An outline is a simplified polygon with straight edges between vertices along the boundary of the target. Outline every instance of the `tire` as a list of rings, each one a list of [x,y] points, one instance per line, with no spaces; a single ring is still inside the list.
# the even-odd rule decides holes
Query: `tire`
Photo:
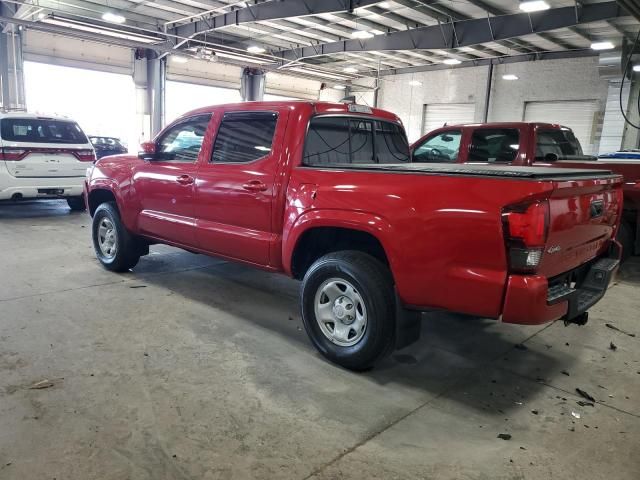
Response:
[[[622,260],[623,262],[629,258],[634,252],[634,231],[631,225],[627,222],[623,220],[620,225],[618,230],[617,237],[618,242],[622,245]]]
[[[67,197],[66,200],[68,204],[68,205],[72,211],[85,211],[86,207],[83,194],[79,196],[71,197]]]
[[[92,231],[93,243],[96,256],[100,262],[106,269],[117,272],[124,272],[134,267],[138,262],[142,252],[136,238],[129,233],[122,222],[114,201],[100,204],[93,215]],[[107,237],[112,238],[113,243],[108,241]],[[112,243],[113,249],[108,248]]]
[[[357,251],[342,251],[325,255],[316,261],[309,269],[304,277],[301,292],[302,319],[307,333],[311,341],[321,354],[331,361],[350,370],[361,371],[369,369],[392,351],[395,339],[395,300],[392,275],[386,266],[370,255]],[[364,327],[360,327],[364,313]],[[335,322],[341,322],[337,331]]]

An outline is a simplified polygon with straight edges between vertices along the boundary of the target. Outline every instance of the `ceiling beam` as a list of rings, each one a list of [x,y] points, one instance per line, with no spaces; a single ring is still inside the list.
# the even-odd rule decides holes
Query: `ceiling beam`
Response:
[[[346,52],[427,49],[449,49],[475,45],[509,39],[531,34],[538,34],[557,29],[598,21],[613,19],[628,14],[615,2],[600,3],[584,5],[577,16],[575,7],[561,7],[533,13],[518,13],[480,19],[472,19],[431,26],[419,27],[411,30],[394,32],[364,40],[353,39],[292,49],[273,53],[287,61],[311,57]]]
[[[348,11],[377,3],[381,0],[307,0],[303,1],[297,0],[272,0],[233,10],[230,12],[193,21],[173,28],[173,33],[182,37],[192,37],[224,27],[259,21],[273,20],[343,11]]]

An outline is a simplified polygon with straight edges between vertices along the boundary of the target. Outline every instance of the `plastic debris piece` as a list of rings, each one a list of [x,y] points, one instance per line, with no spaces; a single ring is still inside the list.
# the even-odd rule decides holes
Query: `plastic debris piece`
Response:
[[[631,337],[635,337],[636,335],[633,333],[628,332],[610,323],[606,323],[605,326],[610,329],[614,330],[629,336]]]
[[[511,434],[502,433],[497,435],[497,438],[499,438],[503,440],[509,440],[513,437],[512,436]]]
[[[594,403],[590,402],[581,401],[577,401],[576,403],[581,406],[589,406],[594,407]]]
[[[562,370],[561,373],[567,376],[570,376],[569,372],[565,371],[567,370]]]
[[[571,413],[574,418],[580,419],[581,417],[580,413],[572,411]]]
[[[575,389],[578,394],[584,398],[592,402],[596,402],[595,398],[585,391],[580,389],[581,388],[577,388]]]
[[[515,347],[516,349],[524,351],[528,350],[528,347],[526,345],[522,344],[516,344]]]
[[[615,351],[616,351],[618,347],[612,342],[610,342],[610,347],[609,345],[610,350]]]
[[[45,379],[35,383],[28,387],[30,389],[45,389],[53,387],[55,385],[54,382],[47,379]]]

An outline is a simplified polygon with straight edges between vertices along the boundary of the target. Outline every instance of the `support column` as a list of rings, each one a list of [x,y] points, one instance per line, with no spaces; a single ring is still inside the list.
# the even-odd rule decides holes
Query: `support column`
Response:
[[[636,125],[640,127],[640,113],[638,110],[638,98],[640,94],[640,79],[640,75],[634,75],[634,80],[630,87],[629,97],[626,112],[628,119]],[[640,147],[640,130],[630,125],[625,123],[622,140],[622,149],[636,149]]]
[[[133,77],[136,90],[136,111],[140,131],[139,136],[139,141],[145,141],[154,137],[163,129],[165,122],[165,90],[166,68],[165,58],[158,58],[158,54],[151,50],[139,49],[134,52],[134,70]]]
[[[493,73],[494,67],[493,62],[490,62],[488,68],[487,73],[487,77],[485,94],[483,116],[483,122],[488,122],[489,113],[491,100],[491,94],[493,78]]]
[[[262,101],[264,96],[265,82],[265,72],[260,69],[245,67],[242,72],[241,83],[241,87],[240,91],[243,101]]]
[[[22,33],[14,24],[5,29],[6,31],[0,33],[0,105],[3,109],[10,110],[26,110],[22,45]]]

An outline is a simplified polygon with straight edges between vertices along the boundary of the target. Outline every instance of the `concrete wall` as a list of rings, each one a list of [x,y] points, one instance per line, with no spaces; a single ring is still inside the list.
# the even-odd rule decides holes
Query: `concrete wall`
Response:
[[[488,121],[522,121],[525,102],[532,101],[575,100],[598,100],[602,116],[605,109],[608,81],[600,77],[597,57],[527,62],[495,66],[494,71]],[[478,67],[460,68],[383,77],[379,97],[379,106],[397,113],[402,118],[411,142],[421,135],[423,106],[432,103],[475,103],[475,121],[483,121],[488,66]],[[506,81],[501,78],[504,73],[517,74],[519,81]],[[601,125],[596,125],[594,133],[597,146]],[[422,81],[422,86],[409,86],[411,80]]]

